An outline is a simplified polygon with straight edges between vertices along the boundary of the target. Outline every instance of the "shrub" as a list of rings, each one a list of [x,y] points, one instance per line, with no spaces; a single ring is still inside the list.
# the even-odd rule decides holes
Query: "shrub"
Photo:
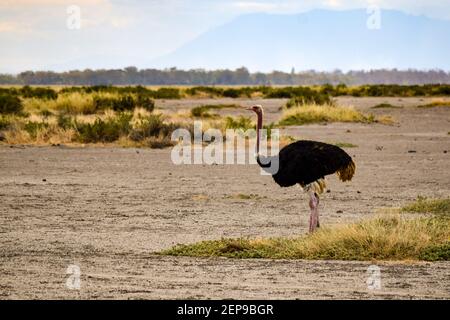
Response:
[[[151,112],[153,111],[155,107],[155,103],[154,100],[152,100],[149,94],[142,93],[138,93],[137,96],[136,106],[143,108],[148,111]]]
[[[0,113],[3,114],[20,114],[23,110],[23,106],[21,100],[16,96],[9,94],[0,93]]]
[[[199,93],[204,93],[212,97],[218,97],[223,96],[223,89],[221,88],[216,87],[200,86],[196,86],[198,87],[194,87],[186,89],[186,94],[193,96],[198,94]]]
[[[74,123],[73,122],[72,117],[69,116],[64,114],[65,113],[60,113],[57,118],[57,123],[60,128],[65,129],[69,129],[74,127]]]
[[[173,146],[175,142],[171,141],[170,137],[166,136],[167,137],[148,137],[150,138],[146,139],[146,143],[148,146],[149,147],[155,149],[161,149],[167,147]]]
[[[180,90],[176,88],[160,88],[157,90],[152,92],[151,94],[153,98],[158,99],[181,99]]]
[[[238,118],[226,117],[225,120],[225,127],[228,129],[241,129],[245,131],[249,129],[254,129],[255,127],[250,117],[239,116]]]
[[[332,99],[328,95],[315,93],[313,94],[304,95],[300,96],[296,96],[290,99],[286,104],[286,108],[290,108],[308,104],[325,104],[332,105],[333,103]]]
[[[49,100],[53,100],[57,99],[58,95],[58,93],[54,90],[50,88],[23,86],[20,90],[20,94],[25,98],[33,98]]]
[[[87,123],[79,123],[75,121],[74,125],[79,134],[78,139],[82,142],[86,143],[107,142],[112,142],[117,140],[121,136],[126,135],[130,132],[131,128],[130,122],[133,114],[127,113],[120,113],[118,116],[109,118],[105,120],[97,118],[93,124]]]
[[[47,118],[53,115],[53,113],[47,109],[44,109],[40,111],[39,114],[44,117]]]
[[[376,121],[375,117],[371,115],[367,116],[364,115],[358,111],[350,107],[339,107],[327,105],[313,105],[308,105],[300,106],[286,110],[283,114],[281,119],[278,125],[299,125],[322,122],[361,122],[368,123]]]
[[[202,117],[204,118],[215,117],[218,115],[214,114],[210,114],[208,111],[212,109],[216,109],[216,110],[220,109],[229,108],[237,108],[241,107],[235,104],[220,104],[218,105],[204,105],[196,107],[194,107],[191,111],[191,116],[194,117]]]
[[[11,124],[11,120],[10,118],[6,116],[0,115],[0,130],[8,129]]]
[[[223,91],[223,96],[226,97],[232,98],[236,98],[240,97],[241,94],[241,90],[232,88],[231,88]]]
[[[167,138],[170,140],[170,136],[174,130],[181,127],[180,125],[173,123],[165,123],[162,115],[158,114],[152,114],[152,115],[141,117],[134,126],[129,136],[130,139],[134,141],[141,141],[146,139],[150,137]]]
[[[136,106],[136,103],[132,96],[128,95],[125,96],[123,96],[118,99],[115,99],[114,98],[112,107],[114,111],[118,111],[121,112],[125,111],[129,111],[133,110]]]
[[[139,105],[139,101],[142,105],[146,105],[145,100],[141,100],[136,101],[131,95],[123,95],[125,96],[113,97],[95,96],[93,100],[94,108],[97,112],[99,110],[112,109],[119,112],[128,111],[132,111],[135,107]],[[153,101],[147,101],[147,105]],[[149,107],[152,108],[152,106]]]
[[[45,122],[41,122],[27,121],[24,126],[24,130],[34,139],[36,138],[39,131],[41,130],[49,127],[49,124]]]

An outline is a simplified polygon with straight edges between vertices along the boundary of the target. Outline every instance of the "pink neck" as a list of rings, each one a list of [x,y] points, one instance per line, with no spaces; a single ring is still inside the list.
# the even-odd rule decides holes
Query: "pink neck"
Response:
[[[256,132],[257,136],[256,153],[258,155],[259,155],[260,145],[260,131],[262,128],[262,124],[263,118],[262,113],[258,112],[257,115],[257,128]]]

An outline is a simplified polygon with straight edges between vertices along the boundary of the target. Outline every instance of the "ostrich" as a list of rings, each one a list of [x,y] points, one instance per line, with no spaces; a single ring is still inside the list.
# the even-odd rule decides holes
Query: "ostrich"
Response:
[[[282,187],[288,187],[298,184],[308,193],[310,198],[309,203],[311,211],[310,215],[309,232],[314,232],[316,228],[320,227],[318,207],[319,203],[319,194],[323,193],[326,187],[324,176],[336,173],[341,181],[348,181],[352,179],[355,171],[355,165],[351,157],[343,150],[336,146],[316,141],[302,140],[297,141],[290,144],[281,149],[278,155],[269,157],[264,157],[259,154],[260,137],[260,131],[262,127],[263,117],[263,108],[259,105],[255,105],[247,109],[256,113],[257,117],[257,127],[256,160],[260,167],[271,174],[275,182]]]

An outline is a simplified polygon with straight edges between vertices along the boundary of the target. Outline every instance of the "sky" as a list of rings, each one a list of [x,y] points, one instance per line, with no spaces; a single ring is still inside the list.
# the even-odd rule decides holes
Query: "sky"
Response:
[[[27,70],[64,70],[68,68],[83,68],[95,63],[94,67],[117,68],[133,65],[143,68],[153,59],[166,55],[211,29],[224,24],[242,14],[261,12],[283,14],[298,13],[320,8],[325,9],[341,10],[363,8],[373,5],[386,9],[396,9],[407,13],[441,19],[450,20],[450,0],[330,0],[319,1],[303,0],[133,0],[0,0],[0,72],[15,73]]]

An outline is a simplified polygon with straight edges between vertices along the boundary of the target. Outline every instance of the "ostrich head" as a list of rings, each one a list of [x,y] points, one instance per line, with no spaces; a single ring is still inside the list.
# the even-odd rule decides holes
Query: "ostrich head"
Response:
[[[254,105],[251,107],[247,108],[247,110],[250,110],[254,112],[259,116],[263,114],[263,109],[261,105]]]

